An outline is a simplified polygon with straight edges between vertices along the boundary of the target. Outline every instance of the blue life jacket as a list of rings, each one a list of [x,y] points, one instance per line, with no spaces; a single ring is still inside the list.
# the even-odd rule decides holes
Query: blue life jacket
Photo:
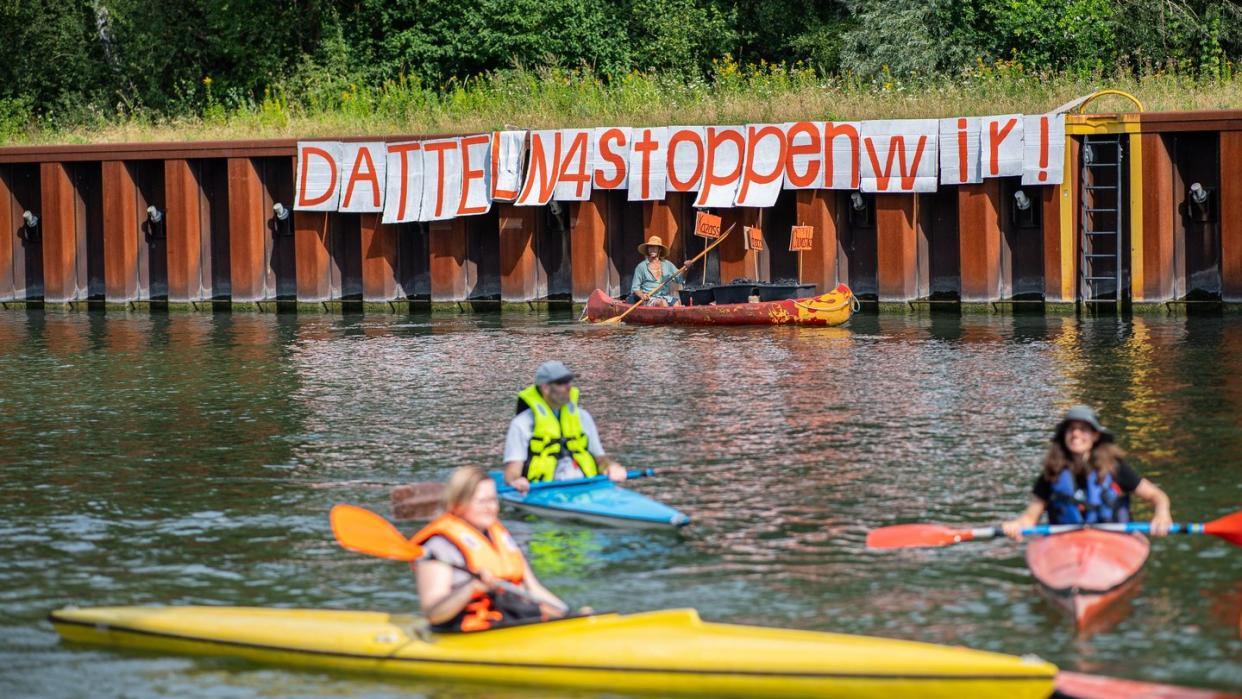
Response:
[[[1085,492],[1076,489],[1074,476],[1069,469],[1064,469],[1052,486],[1052,497],[1048,507],[1049,520],[1051,524],[1084,524],[1117,522],[1125,523],[1130,521],[1129,496],[1120,492],[1110,475],[1106,474],[1099,478],[1095,472],[1088,474]]]

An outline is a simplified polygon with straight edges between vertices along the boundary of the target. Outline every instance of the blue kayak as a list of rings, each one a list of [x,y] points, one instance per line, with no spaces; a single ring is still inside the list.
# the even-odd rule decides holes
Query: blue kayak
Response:
[[[604,476],[571,480],[534,483],[525,495],[506,485],[501,472],[493,471],[491,475],[495,482],[502,502],[517,509],[550,518],[569,519],[598,524],[621,527],[680,527],[689,523],[689,516],[643,495],[619,486]],[[651,472],[635,471],[629,473],[630,478],[645,476]]]

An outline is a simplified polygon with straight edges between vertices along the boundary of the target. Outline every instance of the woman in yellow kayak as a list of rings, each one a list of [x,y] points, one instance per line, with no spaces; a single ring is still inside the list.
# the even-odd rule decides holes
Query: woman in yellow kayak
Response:
[[[413,564],[422,611],[435,630],[477,631],[524,620],[557,618],[564,615],[565,604],[538,581],[512,537],[498,519],[499,501],[494,481],[478,466],[467,466],[456,469],[446,485],[445,511],[416,534],[411,541],[424,547],[426,556]]]
[[[1172,522],[1169,498],[1163,490],[1139,475],[1124,461],[1125,453],[1115,442],[1113,434],[1101,425],[1094,409],[1080,404],[1069,409],[1057,427],[1043,465],[1043,469],[1032,490],[1033,498],[1023,514],[1001,525],[1005,534],[1016,540],[1022,540],[1021,530],[1036,525],[1044,512],[1048,512],[1050,524],[1086,524],[1130,521],[1129,496],[1132,492],[1154,507],[1150,534],[1157,536],[1166,535]]]

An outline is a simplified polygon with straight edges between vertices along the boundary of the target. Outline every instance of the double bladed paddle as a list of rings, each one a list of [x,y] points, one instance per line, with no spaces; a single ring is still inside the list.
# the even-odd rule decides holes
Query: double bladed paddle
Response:
[[[443,483],[415,483],[394,488],[392,492],[392,504],[394,517],[399,520],[424,519],[434,515],[441,503],[444,487]],[[539,490],[589,484],[607,480],[607,475],[598,475],[593,477],[530,483],[530,490]],[[628,480],[656,475],[655,470],[649,468],[627,471]],[[498,493],[517,492],[514,487],[500,484],[497,489]]]
[[[656,294],[675,278],[685,272],[691,266],[719,244],[729,235],[736,225],[736,223],[730,225],[722,235],[693,258],[685,263],[673,274],[663,280],[653,291],[648,294],[648,299]],[[597,324],[618,324],[631,312],[647,299],[641,299],[619,315],[602,320]]]
[[[369,510],[348,504],[336,504],[330,512],[330,521],[336,541],[345,549],[371,556],[400,561],[415,561],[424,557],[425,550],[405,537],[397,528],[381,516]],[[545,604],[564,613],[569,608],[546,600],[538,599],[525,590],[501,579],[496,586],[536,604]],[[440,561],[454,568],[468,573],[477,578],[477,574],[463,567]]]
[[[990,527],[959,529],[936,524],[905,524],[879,528],[868,532],[866,542],[867,548],[880,549],[925,547],[941,547],[969,541],[989,539],[1004,536],[1001,527]],[[1169,534],[1207,534],[1219,537],[1237,546],[1242,546],[1242,510],[1206,523],[1172,524],[1169,530]],[[1094,529],[1108,531],[1150,533],[1150,524],[1146,522],[1125,523],[1046,525],[1040,525],[1022,529],[1023,536],[1038,536],[1055,534],[1081,529]]]

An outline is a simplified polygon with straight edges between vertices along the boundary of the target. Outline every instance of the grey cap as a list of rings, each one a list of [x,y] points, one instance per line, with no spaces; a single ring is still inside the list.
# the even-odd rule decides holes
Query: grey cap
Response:
[[[1113,433],[1101,425],[1096,411],[1087,405],[1075,405],[1068,409],[1057,426],[1053,440],[1058,441],[1063,440],[1064,434],[1070,422],[1078,421],[1088,424],[1101,435],[1100,441],[1111,441],[1114,437]]]
[[[539,366],[535,373],[534,382],[537,385],[545,384],[568,378],[573,378],[574,374],[561,362],[556,360],[551,360],[545,362]]]

